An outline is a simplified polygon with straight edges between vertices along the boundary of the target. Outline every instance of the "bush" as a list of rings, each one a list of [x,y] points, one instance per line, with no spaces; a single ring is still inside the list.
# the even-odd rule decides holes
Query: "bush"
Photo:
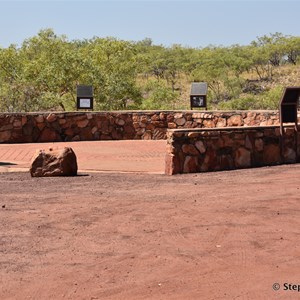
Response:
[[[142,109],[151,110],[163,110],[174,109],[176,100],[177,100],[179,96],[177,92],[173,92],[171,88],[167,87],[165,83],[158,81],[152,80],[147,83],[145,90],[147,94],[147,98],[143,100],[141,107]]]
[[[243,98],[238,99],[234,99],[226,102],[221,102],[218,107],[219,108],[223,110],[246,110],[253,109],[256,105],[257,99],[254,98],[256,97],[251,97],[252,96]]]

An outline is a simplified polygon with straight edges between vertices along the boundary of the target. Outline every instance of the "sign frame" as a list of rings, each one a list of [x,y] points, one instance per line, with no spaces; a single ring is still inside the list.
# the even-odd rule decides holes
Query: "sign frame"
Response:
[[[283,133],[283,123],[294,123],[295,125],[295,130],[298,131],[298,117],[297,117],[300,98],[300,88],[299,86],[297,87],[286,87],[284,91],[283,92],[282,97],[280,103],[279,116],[280,114],[280,128],[281,136]]]
[[[77,85],[77,110],[82,109],[89,110],[93,110],[93,104],[94,100],[93,93],[93,88],[92,86],[84,85]]]
[[[190,104],[191,110],[194,108],[205,108],[206,111],[207,109],[207,89],[208,87],[206,82],[193,82],[191,85],[190,100]]]

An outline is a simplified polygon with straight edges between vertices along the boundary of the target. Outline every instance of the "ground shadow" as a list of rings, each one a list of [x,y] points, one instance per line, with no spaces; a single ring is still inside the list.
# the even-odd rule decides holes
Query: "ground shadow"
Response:
[[[18,164],[7,162],[0,162],[0,166],[5,166],[12,165],[16,165]]]

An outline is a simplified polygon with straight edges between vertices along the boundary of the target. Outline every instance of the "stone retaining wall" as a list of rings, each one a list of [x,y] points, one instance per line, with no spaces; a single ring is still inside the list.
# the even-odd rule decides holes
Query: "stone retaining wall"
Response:
[[[281,138],[279,126],[267,126],[265,127],[238,127],[234,128],[170,130],[168,132],[167,144],[166,165],[165,173],[171,175],[181,173],[188,173],[214,171],[265,166],[289,163],[295,163],[300,161],[300,133],[296,133],[293,127],[285,127],[283,136]]]
[[[52,142],[57,141],[102,140],[145,139],[166,139],[167,129],[193,128],[208,128],[234,126],[255,126],[274,125],[279,124],[279,120],[278,111],[241,111],[223,112],[217,111],[213,112],[189,111],[126,111],[122,112],[80,112],[58,113],[0,113],[0,143]]]

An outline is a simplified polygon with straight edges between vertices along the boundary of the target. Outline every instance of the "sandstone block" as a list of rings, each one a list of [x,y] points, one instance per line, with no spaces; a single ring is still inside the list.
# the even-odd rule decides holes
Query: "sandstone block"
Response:
[[[93,135],[94,134],[98,131],[98,128],[97,127],[93,127],[91,131]]]
[[[162,112],[159,114],[159,116],[160,120],[164,120],[162,121],[166,120],[166,118],[167,114]]]
[[[11,124],[6,124],[8,125],[4,125],[0,127],[0,131],[4,131],[11,130],[13,129],[13,125]]]
[[[216,152],[213,149],[209,148],[208,148],[206,152],[205,157],[201,165],[201,171],[205,172],[208,171],[213,171],[217,167],[218,163]]]
[[[45,128],[46,124],[44,123],[37,123],[37,125],[36,125],[39,130],[41,131]]]
[[[202,155],[204,152],[205,154],[206,148],[204,144],[203,141],[197,141],[195,144],[196,147]]]
[[[191,144],[184,144],[182,147],[182,149],[183,153],[191,155],[198,155],[199,153],[195,146]]]
[[[189,132],[188,135],[189,138],[195,138],[199,136],[201,134],[198,132]]]
[[[21,120],[16,119],[15,121],[14,119],[13,126],[15,128],[21,128],[22,127],[22,123]]]
[[[22,116],[22,120],[21,123],[22,121],[22,126],[26,124],[27,122],[27,116]]]
[[[264,143],[262,139],[260,138],[258,139],[256,139],[255,142],[255,149],[258,151],[262,151],[264,146]]]
[[[198,158],[195,156],[187,156],[185,159],[183,168],[183,172],[186,173],[192,173],[197,172],[198,168]]]
[[[183,116],[182,118],[179,118],[175,119],[175,123],[179,126],[183,126],[185,124],[186,120]]]
[[[40,137],[39,140],[41,142],[50,142],[57,141],[58,139],[57,133],[54,131],[46,127],[42,132]]]
[[[235,166],[239,168],[250,167],[251,165],[251,152],[248,150],[242,147],[239,147],[235,153]]]
[[[75,135],[71,140],[72,141],[80,141],[80,136],[79,135]]]
[[[214,115],[213,117],[213,114],[211,114],[205,113],[204,116],[205,119],[213,119]]]
[[[159,121],[160,119],[159,115],[155,114],[151,116],[151,120],[154,121]]]
[[[120,126],[123,126],[125,124],[125,120],[121,119],[116,119],[115,123]]]
[[[5,142],[9,141],[9,140],[11,136],[11,131],[4,131],[0,132],[0,142]]]
[[[250,118],[255,118],[257,114],[254,112],[251,111],[247,113],[247,117]]]
[[[89,121],[90,120],[85,119],[83,120],[81,120],[77,121],[77,126],[80,128],[84,128],[88,125]]]
[[[185,128],[193,128],[193,122],[191,121],[186,121],[186,123],[184,125]]]
[[[44,116],[43,115],[39,115],[35,117],[35,119],[37,123],[41,123],[44,122]]]
[[[62,125],[67,123],[67,120],[63,118],[62,118],[58,120],[59,124]]]
[[[138,129],[140,126],[138,122],[133,122],[133,127],[136,129]]]
[[[215,126],[215,124],[213,120],[204,120],[203,122],[203,126],[206,128],[214,128]]]
[[[246,136],[245,145],[245,147],[250,150],[252,150],[253,149],[252,138],[251,139],[248,133]]]
[[[193,119],[200,119],[202,114],[200,113],[193,113],[192,116]]]
[[[140,118],[140,122],[145,123],[149,122],[148,121],[148,117],[146,116],[141,116]]]
[[[50,123],[56,121],[57,118],[55,114],[54,113],[50,113],[46,118],[46,120]]]
[[[170,114],[167,114],[166,118],[167,120],[167,122],[173,122],[174,120],[174,115]]]
[[[149,123],[147,124],[146,125],[146,130],[154,130],[155,128],[155,126],[153,124]]]
[[[219,127],[217,128],[222,127],[226,127],[226,125],[227,123],[225,118],[219,118],[217,122],[216,127]]]
[[[175,113],[174,116],[175,119],[179,119],[183,118],[183,113]]]
[[[296,153],[294,149],[290,148],[285,148],[283,152],[284,160],[286,163],[295,163],[296,161]]]
[[[142,139],[145,140],[151,140],[152,139],[152,135],[150,131],[147,131],[143,134]]]
[[[166,137],[166,129],[164,128],[158,128],[153,131],[152,139],[155,140],[165,139]]]
[[[133,114],[132,117],[132,121],[134,122],[138,122],[139,120],[139,116],[137,114]]]
[[[243,124],[243,120],[241,115],[234,115],[230,117],[227,122],[228,126],[242,126]]]
[[[137,135],[142,136],[144,133],[145,132],[145,128],[139,128],[136,132]]]
[[[76,156],[73,150],[69,147],[64,147],[66,148],[54,150],[50,148],[49,150],[38,150],[33,157],[31,162],[30,173],[32,177],[39,177],[62,176],[73,176],[77,175],[77,161]]]
[[[268,165],[271,164],[277,164],[281,162],[280,151],[279,143],[278,145],[274,144],[268,144],[270,145],[265,145],[263,153],[264,164]]]
[[[174,122],[169,122],[168,125],[169,130],[170,129],[174,129],[178,127],[177,126]]]

